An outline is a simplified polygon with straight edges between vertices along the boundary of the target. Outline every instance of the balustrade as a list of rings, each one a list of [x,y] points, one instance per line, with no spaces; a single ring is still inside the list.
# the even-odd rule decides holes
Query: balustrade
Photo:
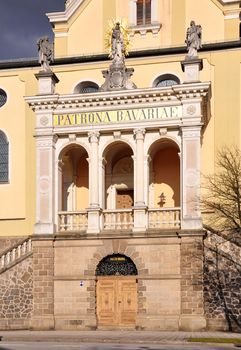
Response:
[[[124,230],[133,228],[133,213],[132,209],[120,209],[118,210],[105,210],[103,211],[104,219],[104,230],[120,230],[124,229]]]
[[[60,232],[69,231],[81,231],[86,230],[88,225],[87,212],[85,211],[76,211],[72,212],[62,211],[63,212],[59,212],[59,230]]]
[[[149,228],[152,229],[175,229],[180,228],[181,223],[180,216],[180,208],[175,207],[177,208],[165,208],[149,209],[148,212],[148,218]]]
[[[13,264],[21,258],[27,256],[32,250],[32,240],[29,238],[11,248],[7,251],[1,255],[0,260],[1,262],[0,269],[4,269],[7,268]]]

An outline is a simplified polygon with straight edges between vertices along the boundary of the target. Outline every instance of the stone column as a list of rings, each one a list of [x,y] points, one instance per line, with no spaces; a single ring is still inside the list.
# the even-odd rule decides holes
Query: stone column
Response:
[[[133,232],[145,231],[147,226],[146,221],[146,206],[144,198],[144,145],[145,129],[134,129],[134,135],[136,142],[136,146],[135,169],[135,176],[134,187],[135,192],[134,215],[134,225]]]
[[[203,232],[200,232],[200,235],[181,237],[180,254],[181,286],[181,307],[180,326],[180,330],[187,331],[200,331],[205,330],[206,324],[206,320],[204,316],[203,282]]]
[[[53,135],[37,135],[36,138],[37,173],[36,180],[36,221],[34,233],[37,234],[52,234],[56,231],[55,220],[55,173],[54,169],[55,161],[55,149],[56,137]]]
[[[195,229],[202,229],[202,224],[200,208],[200,155],[201,149],[200,145],[201,141],[200,139],[201,133],[201,126],[182,126],[182,154],[181,179],[182,183],[181,190],[181,204],[182,211],[181,224],[181,228],[190,230]]]
[[[53,239],[48,239],[43,240],[37,239],[32,241],[33,259],[33,312],[31,320],[31,328],[34,330],[49,330],[54,329],[54,261],[54,254]]]
[[[89,194],[90,204],[88,210],[87,208],[88,214],[88,228],[87,233],[100,233],[100,215],[99,190],[99,182],[100,184],[99,178],[100,174],[99,173],[99,136],[100,136],[99,132],[90,132],[88,135],[91,148],[91,156],[89,160]]]

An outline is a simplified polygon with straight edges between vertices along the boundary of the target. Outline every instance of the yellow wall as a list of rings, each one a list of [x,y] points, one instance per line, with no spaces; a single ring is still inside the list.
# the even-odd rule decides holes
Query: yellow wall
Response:
[[[7,102],[0,110],[0,128],[7,136],[9,143],[9,184],[0,184],[0,235],[27,235],[32,234],[35,214],[35,159],[34,126],[35,122],[34,113],[32,113],[22,97],[28,94],[36,93],[37,89],[36,81],[31,70],[17,70],[9,72],[1,72],[0,81],[0,87],[7,92],[8,97]]]

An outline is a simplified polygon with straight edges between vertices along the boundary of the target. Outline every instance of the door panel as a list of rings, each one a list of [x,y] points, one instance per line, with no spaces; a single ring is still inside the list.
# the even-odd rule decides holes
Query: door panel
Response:
[[[97,286],[97,303],[98,317],[101,321],[102,326],[103,325],[107,325],[112,324],[116,322],[116,309],[115,302],[116,304],[115,295],[115,291],[116,287],[115,285],[115,281],[105,280],[100,283],[99,282],[101,281],[98,281]]]
[[[133,205],[133,190],[119,190],[117,191],[116,200],[116,209],[128,209],[132,207]]]
[[[107,279],[98,279],[97,284],[97,310],[98,326],[135,326],[136,315],[137,309],[137,286],[136,279],[117,278],[113,278]]]
[[[135,324],[135,321],[137,309],[137,285],[136,280],[132,280],[126,281],[122,280],[124,281],[119,281],[119,298],[118,302],[121,301],[121,303],[119,303],[120,307],[119,314],[120,319],[119,320],[120,324],[130,325]]]

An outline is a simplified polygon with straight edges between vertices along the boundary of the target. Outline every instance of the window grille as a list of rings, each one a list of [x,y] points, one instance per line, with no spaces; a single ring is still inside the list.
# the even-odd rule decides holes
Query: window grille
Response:
[[[0,90],[0,107],[1,107],[6,103],[7,99],[7,95],[5,91],[1,89]]]
[[[125,276],[130,275],[136,275],[138,274],[136,266],[130,258],[124,255],[119,254],[115,254],[106,257],[101,260],[97,267],[96,271],[96,275],[99,276],[121,275]]]
[[[85,81],[80,83],[75,87],[74,92],[74,93],[78,93],[82,94],[89,93],[95,93],[99,91],[99,87],[96,83],[89,81]]]
[[[153,84],[154,87],[166,87],[174,85],[180,84],[180,82],[179,78],[174,75],[170,74],[164,74],[156,78]]]
[[[8,182],[8,160],[9,156],[8,143],[7,139],[4,133],[0,131],[0,183],[4,183]]]
[[[151,24],[151,0],[138,0],[137,3],[137,25],[147,25]]]

